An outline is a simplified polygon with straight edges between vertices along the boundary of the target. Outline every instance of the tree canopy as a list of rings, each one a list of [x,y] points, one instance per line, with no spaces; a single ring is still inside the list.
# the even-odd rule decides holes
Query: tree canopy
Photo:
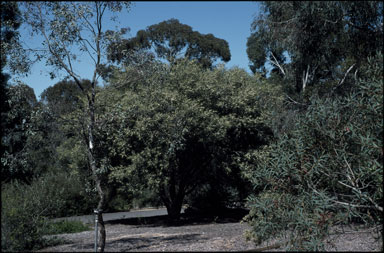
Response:
[[[214,177],[228,180],[220,182],[223,186],[228,184],[230,175],[240,181],[240,174],[231,164],[237,155],[246,150],[266,144],[272,133],[263,123],[268,109],[256,99],[264,92],[269,94],[272,99],[278,97],[277,87],[269,88],[258,83],[257,77],[252,77],[238,68],[228,71],[221,68],[212,71],[203,69],[198,63],[185,59],[176,64],[168,67],[163,76],[159,76],[149,85],[144,83],[138,87],[128,86],[124,89],[120,88],[119,97],[121,97],[121,91],[125,93],[112,111],[108,110],[106,121],[107,126],[102,131],[109,141],[103,144],[109,149],[111,162],[111,179],[127,192],[133,189],[149,189],[159,195],[163,204],[167,207],[169,216],[173,218],[179,217],[182,204],[187,196],[204,185],[214,181],[208,179]],[[245,201],[244,196],[237,196],[239,202]],[[224,186],[221,191],[228,191]]]
[[[147,49],[153,49],[159,58],[167,60],[170,63],[174,63],[178,58],[183,57],[190,59],[196,59],[205,67],[211,67],[215,60],[220,59],[225,62],[229,61],[231,57],[228,44],[225,40],[217,38],[211,34],[202,34],[196,31],[193,31],[191,27],[181,23],[176,19],[171,19],[148,27],[144,30],[139,30],[136,36],[128,40],[123,40],[118,43],[114,43],[109,46],[109,58],[114,61],[119,61],[123,60],[125,56],[125,52],[142,48]]]
[[[17,4],[14,2],[1,2],[0,5],[1,12],[0,15],[1,31],[0,42],[1,46],[0,53],[1,60],[0,65],[0,115],[2,119],[0,124],[1,128],[0,158],[2,157],[6,149],[3,143],[3,137],[7,127],[5,124],[6,120],[4,120],[8,111],[10,110],[9,103],[7,103],[8,97],[7,98],[8,84],[9,74],[5,73],[4,70],[7,64],[7,59],[13,46],[18,43],[18,37],[19,35],[17,31],[21,24],[20,19],[20,13]]]
[[[376,1],[353,1],[347,2],[339,1],[329,2],[325,1],[297,2],[272,2],[262,2],[263,11],[252,23],[252,33],[247,42],[247,53],[251,63],[250,67],[253,72],[265,72],[264,66],[267,61],[288,80],[292,81],[296,93],[304,91],[307,86],[341,79],[351,68],[355,72],[357,68],[367,57],[375,55],[376,50],[383,47],[383,20],[382,15],[384,3]]]

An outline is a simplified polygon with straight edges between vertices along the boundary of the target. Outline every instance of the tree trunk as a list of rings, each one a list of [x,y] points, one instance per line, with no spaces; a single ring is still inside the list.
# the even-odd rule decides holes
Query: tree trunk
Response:
[[[170,205],[166,205],[168,216],[171,221],[176,221],[180,219],[180,215],[182,206],[182,202],[177,201],[175,202],[171,202],[171,204]]]
[[[163,201],[167,209],[168,217],[171,222],[179,220],[182,207],[182,205],[184,197],[184,191],[180,190],[181,191],[176,192],[176,194],[171,194],[167,195],[165,189],[161,194],[161,198]]]
[[[102,214],[102,212],[101,210],[98,214],[98,224],[100,229],[99,232],[99,236],[100,240],[98,240],[98,251],[100,252],[104,252],[106,238],[106,234],[105,227]]]
[[[101,185],[101,179],[97,176],[95,159],[94,158],[92,153],[93,149],[89,147],[88,152],[88,157],[90,165],[94,178],[99,196],[99,200],[97,208],[98,212],[98,227],[100,228],[99,233],[98,239],[99,246],[98,248],[99,252],[104,252],[106,237],[105,226],[103,220],[102,214],[105,208],[105,193],[102,188]],[[89,146],[92,147],[92,145]]]
[[[98,244],[99,244],[98,251],[100,252],[104,252],[106,238],[106,234],[105,227],[103,219],[102,214],[105,209],[106,205],[106,198],[104,190],[102,188],[102,178],[98,175],[97,171],[96,160],[94,156],[94,143],[93,136],[94,132],[95,116],[95,110],[94,106],[95,102],[95,91],[94,83],[92,83],[92,95],[89,101],[89,113],[90,121],[88,127],[88,159],[95,182],[96,186],[99,196],[99,200],[97,208],[98,212],[98,225],[100,229],[98,239],[99,237]]]
[[[99,178],[96,184],[98,192],[100,197],[97,209],[99,210],[98,215],[98,224],[100,229],[99,232],[99,236],[97,237],[101,238],[98,240],[99,247],[98,248],[99,252],[104,252],[106,238],[106,234],[105,227],[102,214],[105,209],[105,194],[101,187],[101,181]]]

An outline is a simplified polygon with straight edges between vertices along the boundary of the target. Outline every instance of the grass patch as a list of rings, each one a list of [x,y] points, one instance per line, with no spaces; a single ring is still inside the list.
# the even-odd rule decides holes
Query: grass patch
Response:
[[[80,221],[72,221],[62,220],[64,221],[53,222],[49,223],[46,232],[47,235],[52,235],[68,233],[75,233],[92,230],[92,228],[90,225],[86,225],[84,224]]]

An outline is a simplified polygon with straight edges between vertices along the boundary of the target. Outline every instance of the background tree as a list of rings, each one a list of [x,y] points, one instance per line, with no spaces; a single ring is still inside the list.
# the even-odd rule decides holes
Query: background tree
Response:
[[[7,63],[7,57],[12,49],[13,46],[18,43],[19,33],[17,31],[21,24],[20,13],[16,2],[0,2],[1,11],[0,15],[1,27],[1,59],[0,72],[1,94],[1,113],[7,107],[6,102],[5,91],[9,77],[9,75],[4,73],[3,71]]]
[[[289,88],[291,94],[304,92],[306,88],[315,84],[319,88],[330,86],[340,85],[349,72],[355,74],[362,61],[369,56],[373,56],[378,48],[382,48],[383,26],[382,16],[383,4],[377,1],[355,2],[329,2],[316,1],[312,2],[262,2],[263,12],[252,22],[252,33],[247,42],[247,53],[251,63],[250,67],[253,72],[262,72],[266,62],[271,63],[280,72],[282,77],[291,82],[293,88]],[[288,55],[288,60],[284,53]]]
[[[105,240],[105,229],[102,214],[105,204],[105,199],[97,158],[95,155],[94,130],[96,122],[95,108],[96,92],[96,82],[100,74],[100,68],[103,62],[104,51],[108,40],[112,40],[117,37],[121,36],[124,31],[103,33],[103,18],[106,10],[113,12],[121,11],[124,6],[129,8],[129,3],[123,2],[93,2],[95,3],[55,2],[44,3],[38,2],[29,2],[23,4],[23,16],[25,24],[31,28],[32,35],[37,34],[41,35],[43,39],[42,46],[44,50],[34,50],[33,52],[38,59],[46,58],[48,65],[53,66],[52,77],[58,71],[64,71],[69,77],[73,79],[87,98],[87,134],[84,140],[87,146],[88,162],[94,178],[100,199],[97,209],[100,210],[99,218],[100,232],[100,250],[104,252]],[[89,94],[83,86],[79,73],[76,73],[73,67],[73,63],[76,59],[76,53],[74,47],[88,54],[93,63],[94,70],[90,85]]]
[[[83,102],[86,98],[85,94],[81,90],[75,81],[69,80],[63,80],[44,90],[41,95],[41,100],[52,112],[54,116],[58,118],[76,110],[83,110],[84,104]],[[88,94],[90,92],[91,84],[91,80],[80,80],[80,81],[85,89],[87,89]]]
[[[3,141],[4,134],[6,131],[5,121],[6,113],[10,110],[9,105],[7,101],[8,100],[7,93],[9,74],[4,73],[4,69],[7,64],[7,57],[12,49],[12,46],[18,43],[18,33],[17,29],[19,28],[21,23],[19,10],[16,2],[1,2],[0,5],[1,13],[0,11],[1,34],[0,38],[1,40],[1,50],[0,54],[1,58],[0,69],[0,101],[1,129],[1,136],[0,157],[3,157],[4,153],[6,149],[4,146]]]
[[[39,129],[44,134],[44,138],[36,141],[44,144],[43,146],[35,149],[41,151],[48,147],[51,154],[49,157],[54,157],[55,162],[51,163],[52,169],[70,174],[71,176],[75,175],[79,178],[75,182],[80,182],[84,189],[73,195],[73,199],[81,199],[82,205],[74,204],[72,200],[68,200],[68,206],[67,210],[69,214],[75,210],[76,214],[85,214],[93,211],[90,204],[95,202],[94,190],[95,184],[91,179],[91,175],[87,160],[86,147],[83,139],[87,132],[86,110],[87,104],[86,97],[75,82],[71,80],[63,80],[48,88],[42,92],[41,97],[42,109],[41,116],[46,124]],[[89,80],[80,80],[86,89],[92,88]]]
[[[172,19],[147,27],[147,29],[138,31],[136,36],[128,40],[123,40],[117,44],[115,43],[109,46],[109,58],[114,61],[120,61],[124,59],[126,53],[132,50],[145,49],[153,49],[159,58],[167,60],[170,63],[174,63],[177,59],[182,57],[190,59],[196,59],[205,67],[210,68],[218,58],[227,63],[231,58],[228,44],[225,40],[217,38],[211,34],[205,35],[193,30],[190,26],[181,23],[176,19]]]
[[[2,182],[8,182],[17,179],[26,182],[30,182],[35,173],[36,173],[30,163],[28,146],[30,137],[33,130],[33,118],[37,108],[37,101],[33,89],[23,83],[7,88],[8,91],[6,95],[8,97],[7,104],[8,111],[2,115],[2,123],[3,127],[2,138],[2,144],[4,151],[1,158],[2,166]]]

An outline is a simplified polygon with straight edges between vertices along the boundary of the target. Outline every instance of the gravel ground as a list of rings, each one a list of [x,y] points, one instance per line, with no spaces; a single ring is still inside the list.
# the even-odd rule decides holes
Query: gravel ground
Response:
[[[244,223],[227,221],[225,222],[221,221],[216,223],[203,223],[199,222],[175,226],[170,226],[158,224],[146,225],[106,224],[107,238],[105,252],[151,251],[244,251],[262,247],[273,244],[277,241],[275,239],[270,242],[256,247],[252,242],[246,241],[243,235],[245,231],[249,229],[248,225]],[[344,234],[338,235],[331,235],[326,241],[326,251],[380,251],[382,248],[382,238],[377,240],[377,233],[372,229],[364,228],[355,226],[353,227],[344,227]],[[60,237],[66,239],[69,243],[41,250],[38,252],[89,252],[94,251],[94,231],[87,231],[79,233],[58,235]],[[284,251],[283,247],[269,251]],[[340,226],[336,229],[340,230]]]

